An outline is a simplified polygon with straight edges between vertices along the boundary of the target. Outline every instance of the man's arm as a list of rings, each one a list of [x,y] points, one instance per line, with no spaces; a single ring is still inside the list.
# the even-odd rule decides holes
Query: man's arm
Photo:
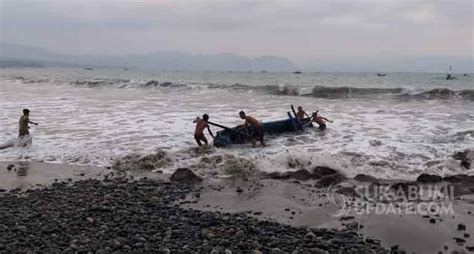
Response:
[[[215,139],[215,137],[211,131],[210,127],[208,125],[207,127],[208,131],[212,138]]]
[[[324,120],[329,122],[332,123],[332,121],[324,117],[323,118]]]
[[[238,128],[242,128],[250,126],[249,125],[247,118],[244,123],[245,124],[243,124],[239,126],[238,127]]]
[[[38,125],[38,123],[33,122],[29,120],[27,121],[30,123],[36,125]]]

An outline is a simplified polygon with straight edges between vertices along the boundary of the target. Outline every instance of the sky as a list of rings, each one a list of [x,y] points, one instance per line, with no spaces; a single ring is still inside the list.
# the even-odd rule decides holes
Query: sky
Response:
[[[287,57],[298,64],[319,59],[338,59],[364,57],[372,59],[403,56],[414,57],[439,56],[468,57],[473,55],[473,0],[461,0],[359,1],[355,0],[309,1],[302,0],[290,1],[250,1],[222,0],[218,1],[112,0],[38,0],[34,1],[12,0],[0,0],[0,41],[44,47],[56,52],[72,54],[103,54],[118,55],[154,52],[164,50],[175,50],[198,54],[231,53],[252,57],[274,55]]]

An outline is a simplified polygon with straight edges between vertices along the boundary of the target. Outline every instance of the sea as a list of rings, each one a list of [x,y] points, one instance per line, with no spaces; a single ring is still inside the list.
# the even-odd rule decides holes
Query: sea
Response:
[[[446,81],[446,73],[387,73],[385,77],[373,73],[342,73],[304,72],[300,74],[288,72],[172,72],[124,69],[39,68],[0,69],[0,144],[14,141],[18,134],[18,121],[24,108],[30,109],[30,119],[40,125],[30,127],[34,143],[28,148],[16,147],[0,150],[0,162],[21,160],[108,167],[127,155],[147,156],[164,150],[170,160],[159,169],[164,172],[170,172],[180,167],[191,167],[206,174],[224,176],[228,173],[225,169],[243,167],[262,172],[285,171],[322,166],[331,167],[350,177],[360,174],[366,174],[385,179],[415,179],[420,173],[451,174],[474,174],[474,169],[463,168],[453,157],[454,153],[474,148],[474,74],[452,73],[457,79]],[[302,133],[288,133],[283,135],[266,137],[269,146],[252,148],[250,144],[198,150],[193,137],[195,118],[208,113],[212,122],[232,127],[243,123],[237,114],[241,110],[263,122],[286,119],[291,105],[301,106],[309,113],[316,111],[332,121],[326,131],[308,128]],[[214,133],[221,129],[210,127]]]

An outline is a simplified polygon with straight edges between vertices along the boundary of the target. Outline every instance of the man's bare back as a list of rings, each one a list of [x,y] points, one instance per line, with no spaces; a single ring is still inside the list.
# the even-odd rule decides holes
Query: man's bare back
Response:
[[[209,126],[207,122],[206,121],[202,119],[198,119],[196,125],[195,130],[195,134],[199,134],[202,135],[204,131],[204,129],[205,129]]]
[[[245,119],[246,120],[245,123],[247,125],[249,125],[255,128],[261,128],[262,126],[260,122],[256,119],[250,116],[246,116]]]

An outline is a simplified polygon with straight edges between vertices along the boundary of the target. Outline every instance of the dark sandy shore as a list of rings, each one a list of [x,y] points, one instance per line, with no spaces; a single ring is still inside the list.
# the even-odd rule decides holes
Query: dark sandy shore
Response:
[[[266,253],[330,253],[376,253],[405,251],[409,253],[446,253],[474,251],[474,194],[462,195],[453,200],[454,215],[406,215],[402,214],[362,215],[339,217],[335,216],[339,208],[327,198],[327,189],[315,186],[316,180],[303,181],[291,179],[279,180],[256,177],[247,179],[237,178],[220,179],[216,178],[207,179],[194,185],[167,182],[169,175],[139,171],[116,178],[117,174],[108,169],[28,162],[26,174],[20,168],[26,164],[15,162],[16,171],[6,169],[10,163],[0,163],[0,236],[0,252],[28,250],[40,250],[46,252],[70,252],[100,250],[104,252],[157,252],[218,253],[240,253],[246,250],[256,250]],[[348,180],[349,184],[355,184],[354,180]],[[460,223],[466,227],[459,229]]]

